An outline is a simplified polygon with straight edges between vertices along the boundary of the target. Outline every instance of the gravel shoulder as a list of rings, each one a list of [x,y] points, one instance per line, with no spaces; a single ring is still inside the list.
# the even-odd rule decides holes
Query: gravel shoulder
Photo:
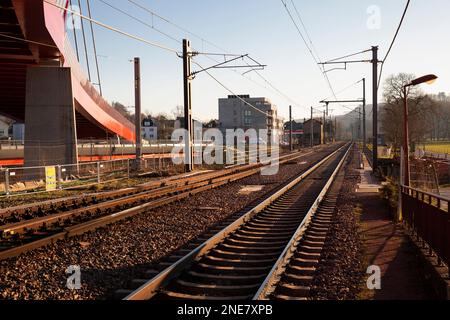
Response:
[[[356,195],[355,190],[356,186],[359,181],[359,175],[356,169],[359,166],[357,152],[355,149],[350,156],[349,162],[345,169],[345,178],[339,194],[338,201],[334,213],[334,221],[327,238],[322,254],[319,268],[317,269],[311,292],[311,298],[315,300],[355,300],[359,292],[361,280],[364,274],[362,270],[362,264],[363,254],[359,230],[359,210],[356,206]]]

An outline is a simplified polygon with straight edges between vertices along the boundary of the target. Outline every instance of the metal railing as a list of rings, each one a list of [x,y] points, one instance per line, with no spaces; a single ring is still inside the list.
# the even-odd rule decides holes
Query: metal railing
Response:
[[[130,178],[131,174],[136,166],[136,159],[121,159],[118,160],[91,162],[63,165],[31,167],[23,167],[0,169],[0,197],[17,196],[26,194],[57,191],[58,190],[68,190],[85,186],[100,184],[122,179]],[[139,174],[153,173],[157,174],[170,169],[181,169],[184,167],[175,165],[171,157],[153,157],[140,159],[140,169]]]
[[[402,214],[404,221],[415,237],[421,242],[423,246],[427,246],[431,254],[436,254],[439,264],[445,263],[449,269],[449,277],[450,275],[450,222],[449,205],[450,199],[437,195],[402,185],[401,188],[401,196]]]

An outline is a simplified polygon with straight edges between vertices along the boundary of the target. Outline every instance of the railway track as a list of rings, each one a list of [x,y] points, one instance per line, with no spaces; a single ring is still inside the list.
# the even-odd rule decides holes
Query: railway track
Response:
[[[150,280],[135,279],[131,285],[140,286],[135,291],[121,290],[117,292],[117,296],[127,295],[125,300],[172,299],[225,300],[237,300],[259,298],[266,298],[265,293],[270,291],[274,282],[273,277],[279,276],[280,267],[285,258],[291,256],[292,246],[302,240],[305,244],[304,249],[306,254],[298,258],[305,263],[305,275],[298,278],[308,280],[312,271],[308,266],[316,257],[318,245],[322,238],[321,227],[314,224],[318,222],[330,222],[329,217],[319,213],[315,215],[316,211],[345,161],[351,146],[345,145],[290,181],[283,187],[246,212],[234,216],[210,231],[211,237],[199,245],[181,249],[153,270],[149,270],[147,276]],[[328,198],[321,206],[329,205]],[[311,233],[306,235],[306,230]]]
[[[166,178],[141,184],[134,187],[127,188],[98,193],[85,194],[80,196],[74,196],[50,200],[12,207],[0,209],[0,226],[9,223],[19,222],[24,219],[28,220],[36,216],[41,216],[47,214],[53,214],[58,212],[72,210],[105,201],[136,195],[145,192],[166,187],[172,187],[191,184],[239,172],[247,171],[249,169],[261,167],[262,163],[250,164],[237,165],[221,170],[190,174],[184,174],[173,177]],[[294,159],[301,155],[305,155],[304,151],[292,153],[280,156],[280,161],[291,158]],[[240,158],[235,161],[244,161],[249,159]],[[320,149],[313,148],[314,152]],[[311,151],[307,151],[306,154],[311,154]]]
[[[0,226],[0,260],[6,259],[68,237],[81,234],[134,215],[175,201],[187,198],[191,195],[222,186],[228,183],[248,177],[257,173],[264,167],[260,164],[254,164],[191,176],[166,180],[161,182],[152,182],[136,188],[131,188],[98,194],[84,196],[75,203],[68,204],[67,199],[59,203],[59,207],[54,203],[48,202],[26,209],[22,206],[19,210],[23,210],[22,219]],[[304,153],[300,152],[280,157],[280,164],[288,163],[309,155],[313,152]],[[18,209],[14,208],[1,213],[5,215],[12,215],[17,216]],[[34,208],[31,214],[29,209]]]

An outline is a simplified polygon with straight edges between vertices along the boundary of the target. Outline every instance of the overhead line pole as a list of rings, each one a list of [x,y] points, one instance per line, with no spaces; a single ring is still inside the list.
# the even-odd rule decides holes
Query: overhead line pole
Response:
[[[192,144],[193,139],[192,120],[192,109],[191,86],[192,78],[191,71],[192,51],[191,53],[190,43],[187,39],[183,39],[183,76],[184,98],[184,118],[185,140],[184,138],[185,146],[184,154],[185,160],[185,171],[189,172],[193,171],[194,167]]]
[[[372,109],[373,107],[373,173],[375,173],[377,169],[378,165],[378,62],[379,64],[378,57],[378,46],[373,46],[372,48],[373,60],[372,58],[373,76],[373,104]]]
[[[362,108],[358,107],[358,112],[359,116],[358,121],[358,140],[359,142],[362,138],[362,131],[361,133],[362,126],[361,121],[362,123],[362,114],[361,109]]]
[[[135,124],[136,156],[136,171],[140,171],[140,164],[142,156],[142,144],[141,121],[141,86],[140,63],[140,58],[135,57],[134,62],[135,84]]]
[[[343,58],[335,59],[320,63],[318,64],[325,65],[339,64],[360,63],[372,63],[372,70],[373,84],[372,88],[373,100],[373,121],[373,151],[372,155],[373,161],[373,173],[375,173],[378,167],[378,65],[381,61],[378,60],[378,54],[379,46],[372,46],[371,50],[361,52],[361,53],[365,52],[372,51],[372,60],[363,60],[341,61],[335,61]]]
[[[289,109],[290,128],[289,140],[290,150],[292,153],[293,149],[293,128],[292,111],[292,107],[290,104]]]
[[[365,84],[366,80],[367,79],[363,78],[363,153],[366,147],[366,82]]]
[[[314,145],[313,135],[314,137],[314,132],[313,115],[313,107],[311,107],[311,119],[310,132],[311,130],[310,139],[310,143],[312,149]]]

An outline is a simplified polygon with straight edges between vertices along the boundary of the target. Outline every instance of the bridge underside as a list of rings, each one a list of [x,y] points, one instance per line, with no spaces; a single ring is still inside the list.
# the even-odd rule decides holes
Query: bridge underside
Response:
[[[40,113],[26,111],[28,106],[35,105],[37,101],[27,101],[35,97],[37,93],[29,94],[30,82],[29,75],[39,69],[43,68],[41,74],[46,75],[45,69],[58,67],[63,75],[65,69],[69,69],[69,78],[62,84],[53,81],[51,85],[71,88],[71,103],[74,115],[73,130],[76,134],[75,138],[85,139],[90,138],[101,139],[118,136],[130,141],[134,141],[134,126],[107,103],[84,76],[78,63],[74,58],[65,33],[65,27],[64,14],[58,9],[40,0],[0,0],[0,113],[19,122],[25,123],[25,133],[33,124]],[[56,98],[49,96],[39,96],[38,99],[42,105],[42,111],[46,110],[47,104],[53,104]],[[46,78],[32,80],[37,84],[41,81],[46,82]],[[48,117],[54,121],[65,121],[65,119],[59,119]],[[50,88],[53,92],[58,93],[58,88]],[[46,130],[45,126],[40,130]]]

